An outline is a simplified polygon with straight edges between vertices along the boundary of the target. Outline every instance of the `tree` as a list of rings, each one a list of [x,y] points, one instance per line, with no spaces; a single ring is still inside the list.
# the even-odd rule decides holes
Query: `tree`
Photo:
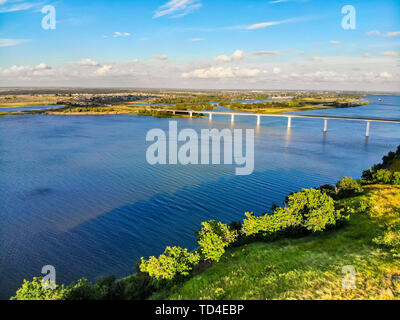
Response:
[[[55,289],[46,288],[42,285],[43,277],[34,277],[32,281],[24,280],[22,287],[17,291],[15,296],[9,300],[63,300],[66,292],[66,290],[63,285],[61,286],[56,286]]]
[[[207,260],[219,261],[221,256],[223,255],[227,246],[235,240],[237,236],[237,232],[232,230],[226,225],[220,222],[213,220],[201,223],[203,227],[198,233],[198,242],[201,247],[201,250]]]

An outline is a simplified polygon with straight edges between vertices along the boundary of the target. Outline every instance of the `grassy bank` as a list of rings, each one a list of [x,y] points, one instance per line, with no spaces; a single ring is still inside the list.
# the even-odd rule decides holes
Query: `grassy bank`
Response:
[[[396,281],[396,275],[400,277],[400,261],[383,248],[374,243],[373,239],[383,234],[387,224],[400,219],[400,186],[372,185],[365,188],[362,195],[341,201],[345,205],[357,209],[362,202],[374,202],[374,207],[368,212],[359,212],[352,215],[348,224],[343,229],[312,235],[298,239],[285,239],[270,243],[256,243],[228,250],[221,260],[202,273],[197,275],[180,285],[153,295],[151,299],[298,299],[400,299],[400,279]],[[341,269],[347,265],[355,266],[356,274],[356,288],[352,290],[343,290],[342,285],[343,274]]]
[[[165,117],[178,118],[189,117],[189,114],[182,113],[175,115],[167,110],[161,111],[154,110],[150,107],[145,107],[141,106],[139,107],[128,105],[121,105],[117,106],[93,107],[63,107],[41,110],[34,110],[26,111],[22,110],[18,111],[0,112],[0,114],[5,115],[20,115],[37,114],[60,115],[128,115],[137,115],[159,117],[157,118]],[[200,115],[194,113],[193,118],[198,117],[203,117]]]

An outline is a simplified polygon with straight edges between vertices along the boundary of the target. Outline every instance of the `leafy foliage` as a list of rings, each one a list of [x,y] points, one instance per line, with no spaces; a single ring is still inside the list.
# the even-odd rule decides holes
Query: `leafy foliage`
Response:
[[[65,291],[64,298],[66,300],[100,300],[103,298],[102,293],[97,286],[94,285],[86,279],[82,278],[77,281],[78,282],[73,283],[66,288],[66,293]]]
[[[46,289],[42,284],[43,277],[34,277],[32,281],[24,280],[22,287],[17,291],[15,296],[9,300],[61,300],[65,296],[66,290],[63,285],[61,286],[56,286],[55,290],[48,288]]]
[[[301,225],[302,219],[300,215],[295,215],[290,208],[277,208],[273,214],[266,214],[259,217],[255,217],[253,213],[245,212],[247,219],[244,220],[243,225],[242,232],[249,236],[261,233],[264,237],[268,234],[283,230],[290,227],[296,227]]]
[[[336,185],[336,192],[337,196],[339,199],[353,196],[362,192],[363,190],[359,182],[350,177],[343,177]]]
[[[303,189],[303,191],[290,195],[288,198],[287,204],[294,215],[300,215],[303,220],[302,225],[306,229],[314,232],[318,231],[322,231],[328,227],[328,226],[335,225],[336,221],[342,217],[339,211],[336,210],[334,204],[334,200],[326,194],[322,193],[320,190],[312,189]]]
[[[153,278],[160,280],[170,280],[174,279],[178,275],[188,276],[193,267],[199,262],[200,258],[199,253],[192,253],[187,251],[189,250],[179,247],[167,247],[163,254],[162,254],[157,258],[152,256],[147,260],[142,257],[140,263],[139,267],[141,272],[147,273]]]
[[[374,242],[380,245],[382,245],[390,249],[391,253],[395,256],[394,257],[400,258],[400,220],[397,220],[389,225],[387,229],[382,236],[376,237],[378,238],[373,239]]]
[[[206,258],[214,261],[218,261],[225,251],[225,248],[237,238],[237,232],[232,230],[226,225],[220,222],[213,220],[201,223],[203,227],[198,233],[198,242],[201,247],[201,251]]]

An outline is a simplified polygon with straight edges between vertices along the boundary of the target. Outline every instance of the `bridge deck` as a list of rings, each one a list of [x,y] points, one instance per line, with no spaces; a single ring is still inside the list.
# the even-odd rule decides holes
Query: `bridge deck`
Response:
[[[400,123],[400,120],[396,119],[389,119],[371,118],[355,117],[333,116],[311,115],[289,114],[266,114],[246,113],[242,112],[208,111],[181,110],[161,109],[155,109],[158,111],[166,111],[178,113],[186,113],[190,114],[190,113],[214,115],[223,114],[221,115],[248,116],[273,117],[296,118],[305,118],[328,119],[347,120],[356,121],[379,122]]]

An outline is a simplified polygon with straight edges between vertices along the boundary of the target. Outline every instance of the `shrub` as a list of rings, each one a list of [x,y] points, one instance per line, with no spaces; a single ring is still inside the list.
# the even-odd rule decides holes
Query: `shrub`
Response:
[[[102,293],[99,288],[94,285],[86,279],[82,278],[77,281],[78,282],[73,283],[66,288],[66,291],[64,296],[65,300],[101,300],[102,298]]]
[[[120,291],[120,300],[143,300],[147,298],[154,292],[155,288],[151,285],[151,280],[148,274],[140,272],[127,277],[122,279],[117,282],[117,286]]]
[[[363,190],[359,182],[350,177],[343,177],[336,185],[336,193],[338,198],[341,198],[350,197],[362,192]]]
[[[232,230],[226,225],[220,222],[213,220],[201,223],[203,227],[198,233],[198,242],[201,247],[201,251],[206,258],[214,261],[218,261],[225,251],[225,249],[230,243],[234,242],[237,237],[237,232]]]
[[[288,199],[287,203],[293,215],[299,215],[303,218],[302,226],[308,230],[315,232],[316,231],[322,231],[331,225],[335,225],[337,220],[341,217],[339,211],[335,210],[334,201],[333,199],[319,190],[313,189],[303,189],[303,191],[290,195]]]
[[[373,180],[373,175],[374,171],[370,169],[366,169],[368,170],[364,170],[362,174],[362,180],[366,181],[367,182],[372,182]]]
[[[394,256],[395,257],[400,258],[400,221],[396,221],[388,227],[383,236],[373,239],[374,242],[380,245],[382,245],[391,250],[391,252]]]
[[[199,262],[200,258],[198,253],[191,253],[186,249],[179,247],[167,247],[164,252],[157,258],[152,256],[146,261],[142,256],[139,267],[141,272],[149,273],[147,274],[154,279],[161,280],[170,280],[174,279],[178,275],[187,276],[194,266]]]
[[[255,235],[261,233],[263,237],[269,234],[283,230],[290,227],[296,227],[301,225],[302,219],[300,215],[293,214],[293,211],[289,208],[282,208],[278,207],[273,214],[266,214],[259,217],[255,217],[253,213],[245,213],[247,219],[244,220],[242,229],[243,233],[248,236]]]
[[[392,184],[395,185],[400,185],[400,172],[394,172],[392,176]]]
[[[336,197],[336,187],[332,185],[326,184],[321,186],[320,185],[319,190],[322,192],[333,198]]]
[[[22,287],[17,291],[15,296],[9,300],[62,300],[64,296],[65,292],[64,286],[56,286],[55,289],[45,288],[42,286],[42,282],[43,278],[39,277],[34,277],[32,281],[24,280]]]
[[[108,275],[110,276],[105,276],[98,279],[95,284],[95,287],[99,292],[102,300],[112,300],[119,297],[120,295],[119,289],[116,277],[113,275]]]
[[[373,179],[374,183],[391,184],[392,180],[392,175],[393,175],[391,171],[385,169],[381,169],[373,173]]]

